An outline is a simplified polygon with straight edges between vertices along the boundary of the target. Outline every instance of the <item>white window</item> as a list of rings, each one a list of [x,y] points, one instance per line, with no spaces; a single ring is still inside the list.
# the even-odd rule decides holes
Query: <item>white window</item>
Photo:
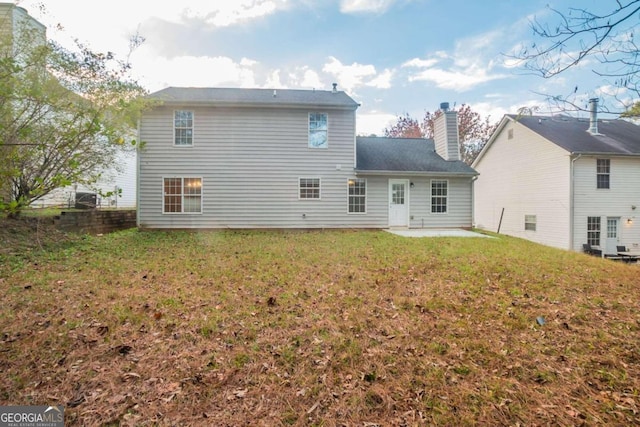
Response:
[[[193,111],[177,110],[174,113],[174,145],[179,146],[193,146]]]
[[[592,246],[600,246],[601,221],[601,217],[587,217],[587,243]]]
[[[597,189],[610,189],[610,159],[597,159]]]
[[[308,144],[309,148],[328,148],[328,115],[325,113],[309,113],[309,129]]]
[[[320,199],[320,178],[299,178],[299,199]]]
[[[446,213],[447,211],[448,185],[448,181],[444,180],[431,180],[431,213]]]
[[[202,178],[171,177],[173,178],[164,178],[163,183],[163,213],[202,213]]]
[[[348,213],[366,213],[366,180],[358,178],[348,179]]]
[[[534,231],[536,231],[536,224],[537,220],[536,215],[525,215],[525,230]]]

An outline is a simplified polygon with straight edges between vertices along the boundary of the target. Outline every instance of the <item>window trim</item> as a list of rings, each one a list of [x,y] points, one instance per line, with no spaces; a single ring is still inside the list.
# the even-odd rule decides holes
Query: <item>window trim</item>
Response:
[[[588,216],[587,219],[587,243],[593,246],[600,247],[601,243],[602,235],[602,223],[601,216]],[[594,237],[590,237],[590,233],[597,233],[597,244]],[[597,225],[597,229],[591,229],[589,225]],[[597,218],[597,222],[595,221]]]
[[[329,148],[329,115],[327,112],[317,111],[309,111],[307,117],[307,130],[308,134],[307,143],[307,148],[315,150],[316,149],[324,150]],[[323,146],[315,146],[311,145],[311,114],[317,114],[315,115],[321,114],[326,117],[326,144]]]
[[[354,177],[347,179],[347,213],[350,215],[363,215],[367,214],[368,209],[367,202],[367,178],[360,178]],[[359,212],[351,211],[351,199],[352,197],[356,198],[360,198],[364,199],[364,212]],[[353,195],[350,193],[351,189],[351,182],[355,182],[360,181],[364,182],[364,195]]]
[[[596,158],[596,189],[611,189],[611,160],[607,158]],[[600,162],[606,162],[606,172],[601,172],[600,167]],[[601,186],[600,177],[606,177],[606,186]],[[605,184],[605,182],[602,183]]]
[[[202,176],[196,176],[189,175],[185,176],[162,176],[162,200],[162,215],[202,215],[204,210],[203,208],[204,200],[204,180]],[[184,212],[184,205],[185,207],[184,198],[185,196],[184,191],[184,179],[200,179],[200,212]],[[165,179],[181,179],[181,212],[169,212],[165,210],[166,205],[165,202]]]
[[[172,138],[173,142],[173,147],[177,147],[184,148],[193,147],[195,139],[195,114],[194,110],[184,109],[173,109],[173,124],[172,128],[173,132]],[[191,129],[191,144],[176,144],[176,129]],[[191,127],[183,127],[185,128],[180,127],[176,127],[176,112],[187,112],[191,113]]]
[[[537,215],[533,215],[525,214],[524,217],[524,230],[527,231],[537,231]],[[534,228],[529,228],[532,226]]]
[[[298,200],[305,201],[314,201],[321,200],[322,198],[322,179],[319,177],[298,177]],[[318,180],[318,197],[302,197],[302,188],[301,184],[303,179],[310,180]]]
[[[449,179],[431,179],[430,182],[430,196],[429,194],[430,200],[429,204],[430,206],[430,213],[434,215],[447,215],[449,212],[448,206],[449,190]],[[444,182],[446,185],[446,196],[436,195],[434,196],[433,192],[434,188],[433,185],[437,182]],[[441,212],[434,211],[434,207],[440,205],[434,205],[433,198],[444,198],[444,205],[445,211]]]

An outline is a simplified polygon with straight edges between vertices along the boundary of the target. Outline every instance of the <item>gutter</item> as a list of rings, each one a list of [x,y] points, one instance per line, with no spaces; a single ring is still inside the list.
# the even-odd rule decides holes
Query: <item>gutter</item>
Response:
[[[424,171],[395,171],[363,170],[355,169],[355,173],[361,175],[384,176],[408,176],[449,177],[472,178],[476,177],[480,174],[476,172],[464,173],[452,173],[446,172]]]

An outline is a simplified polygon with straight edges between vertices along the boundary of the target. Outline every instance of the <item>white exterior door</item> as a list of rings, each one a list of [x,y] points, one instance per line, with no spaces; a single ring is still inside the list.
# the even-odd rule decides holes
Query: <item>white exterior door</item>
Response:
[[[408,191],[409,185],[407,180],[389,180],[389,227],[408,227],[408,208],[409,196]]]
[[[607,228],[605,254],[616,254],[617,250],[616,246],[619,245],[619,230],[620,218],[614,217],[607,217]]]

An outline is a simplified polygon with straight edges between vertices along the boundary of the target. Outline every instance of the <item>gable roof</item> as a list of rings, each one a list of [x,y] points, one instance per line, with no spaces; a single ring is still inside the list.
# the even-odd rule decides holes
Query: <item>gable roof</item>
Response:
[[[582,154],[640,155],[640,127],[628,121],[619,119],[609,120],[598,120],[598,134],[594,135],[588,132],[589,126],[589,119],[584,119],[561,116],[550,117],[538,116],[522,116],[518,118],[514,115],[508,115],[509,118],[518,122],[562,148],[571,153]]]
[[[149,98],[159,100],[166,104],[181,105],[214,105],[237,106],[268,106],[279,107],[302,106],[327,107],[356,110],[359,105],[343,91],[309,90],[271,89],[225,88],[171,87],[149,94]]]
[[[415,138],[356,137],[356,172],[378,174],[396,174],[400,172],[409,174],[438,175],[463,175],[474,176],[478,173],[462,161],[447,161],[435,152],[434,140],[429,139]]]

